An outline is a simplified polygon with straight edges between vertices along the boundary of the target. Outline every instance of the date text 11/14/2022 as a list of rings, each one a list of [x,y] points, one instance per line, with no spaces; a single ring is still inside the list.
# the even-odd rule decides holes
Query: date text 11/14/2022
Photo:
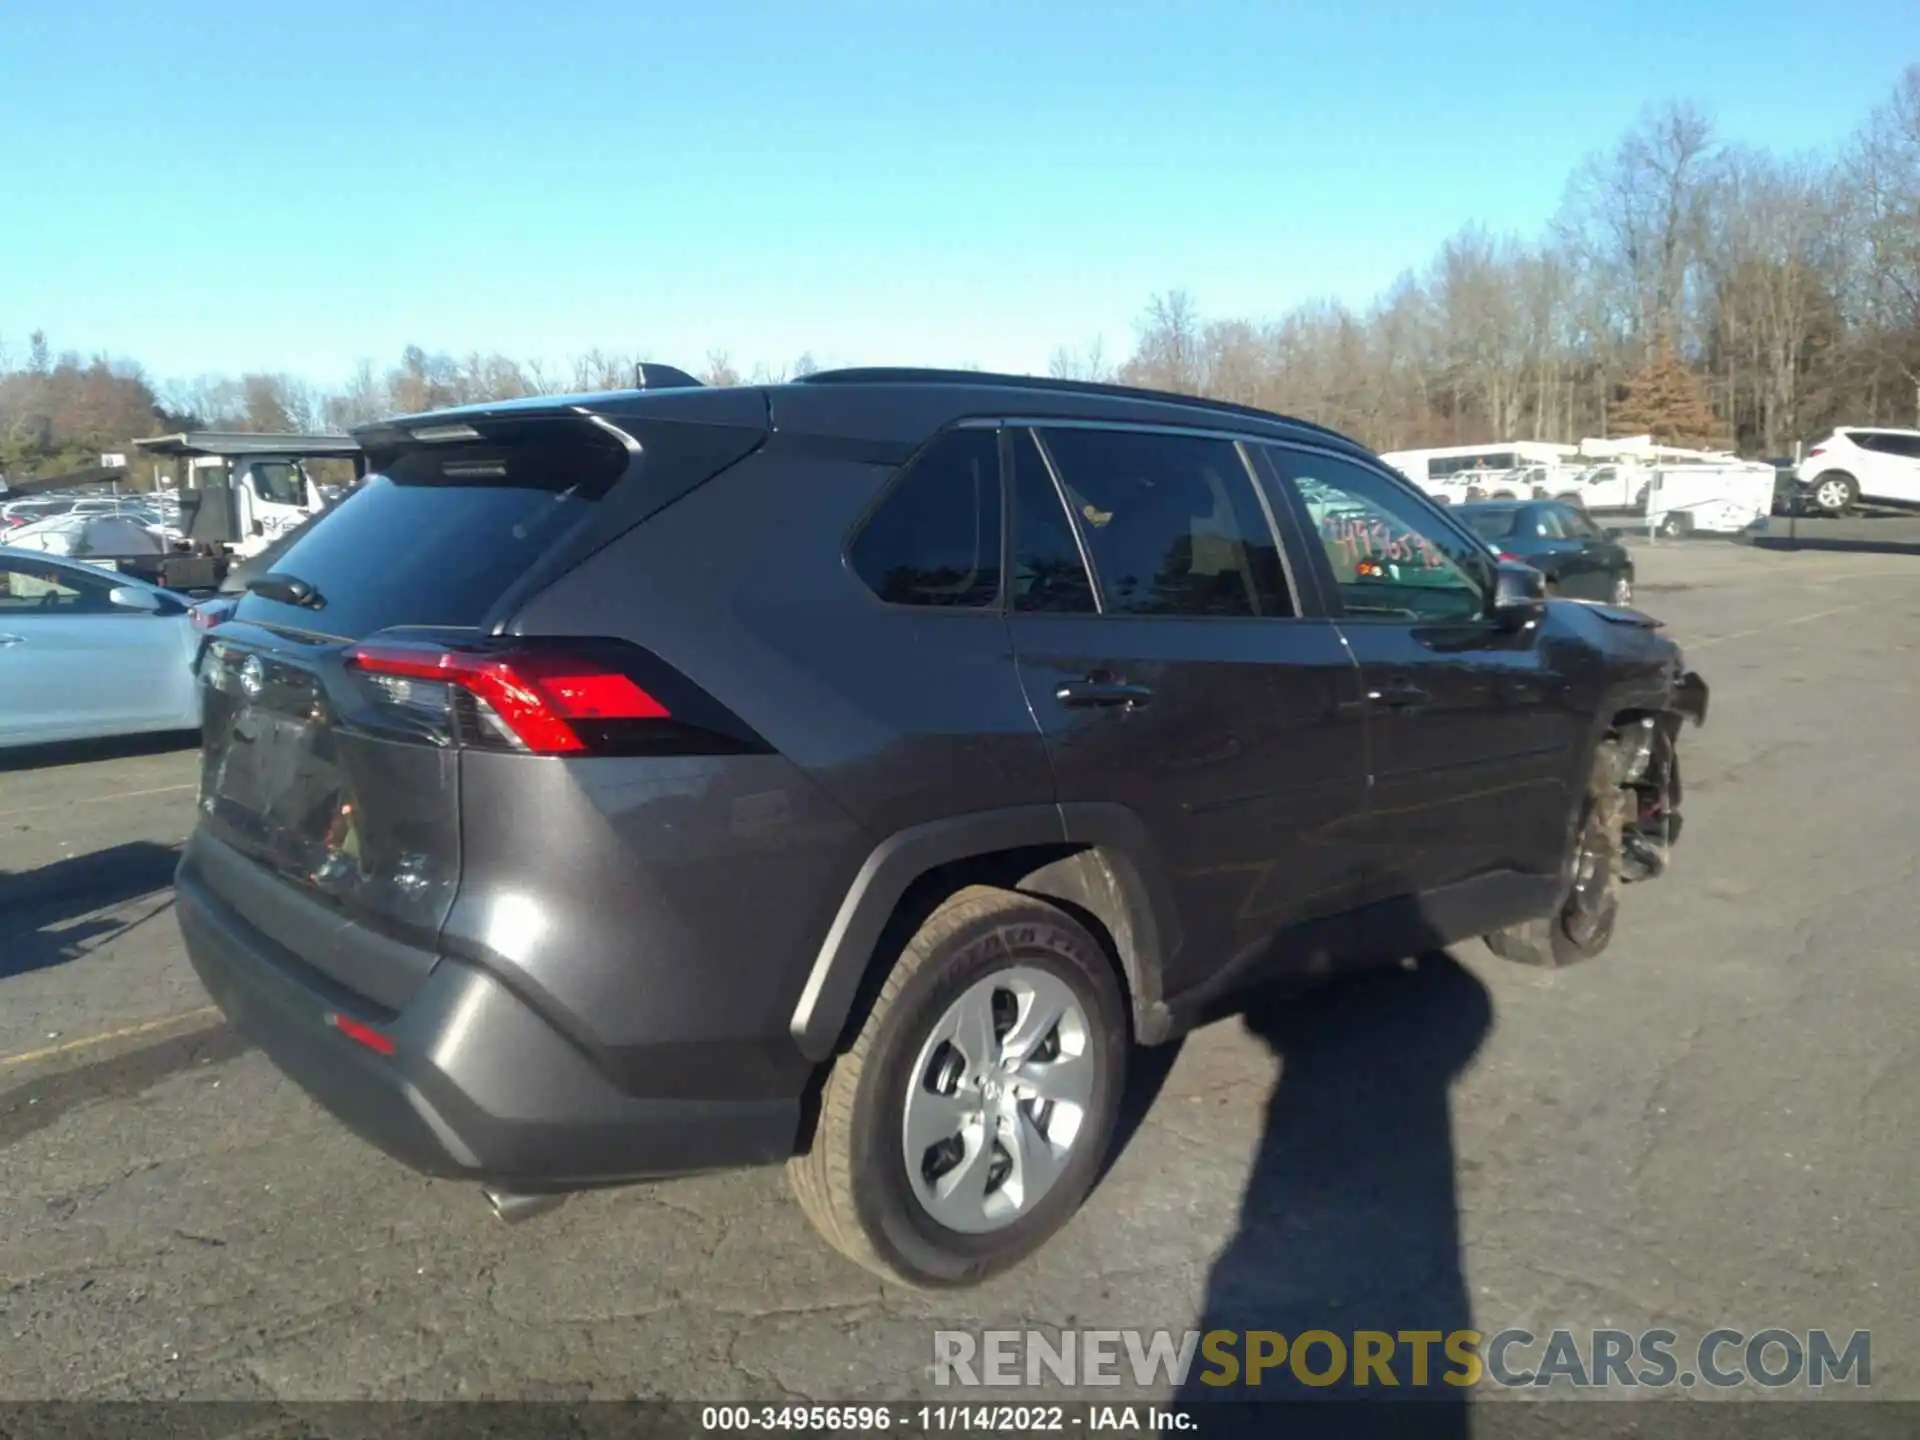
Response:
[[[700,1411],[703,1432],[775,1432],[871,1434],[1035,1434],[1079,1431],[1114,1433],[1192,1432],[1198,1429],[1198,1418],[1188,1410],[1159,1405],[959,1404],[902,1405],[870,1404],[844,1405],[706,1406]]]

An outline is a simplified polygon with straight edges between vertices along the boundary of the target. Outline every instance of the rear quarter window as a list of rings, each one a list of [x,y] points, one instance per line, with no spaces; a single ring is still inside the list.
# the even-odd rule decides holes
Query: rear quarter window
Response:
[[[847,558],[855,574],[879,599],[895,605],[950,608],[981,608],[996,605],[1000,593],[1001,499],[997,433],[986,428],[955,431],[934,441],[892,485],[850,544]]]

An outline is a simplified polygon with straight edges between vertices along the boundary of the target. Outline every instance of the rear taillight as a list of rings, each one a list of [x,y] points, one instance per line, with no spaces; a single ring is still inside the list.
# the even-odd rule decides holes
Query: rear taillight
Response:
[[[413,643],[372,641],[355,646],[344,656],[347,667],[365,678],[375,701],[392,713],[432,727],[453,743],[547,755],[610,753],[710,753],[759,747],[736,721],[716,728],[679,715],[636,676],[622,654],[548,647],[467,649]]]
[[[1826,446],[1820,445],[1814,447],[1807,452],[1807,458],[1812,458],[1825,453]]]
[[[223,603],[193,605],[189,610],[189,616],[192,624],[196,629],[211,630],[223,621],[231,607]]]
[[[1527,563],[1523,558],[1510,552],[1500,551],[1498,554],[1498,558],[1503,561],[1518,563]]]

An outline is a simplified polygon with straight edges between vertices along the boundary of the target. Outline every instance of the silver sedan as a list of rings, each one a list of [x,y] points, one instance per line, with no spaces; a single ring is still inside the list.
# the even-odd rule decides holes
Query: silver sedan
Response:
[[[193,665],[199,638],[185,598],[113,571],[35,551],[0,547],[0,747],[142,733],[197,729],[201,722],[200,697]]]

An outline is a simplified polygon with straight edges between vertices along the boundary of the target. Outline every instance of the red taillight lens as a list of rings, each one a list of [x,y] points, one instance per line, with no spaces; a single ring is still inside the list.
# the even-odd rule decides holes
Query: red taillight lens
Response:
[[[1807,458],[1812,458],[1820,455],[1824,453],[1826,448],[1824,445],[1814,447],[1807,452]]]
[[[224,607],[213,607],[202,605],[195,605],[189,609],[189,616],[194,627],[203,630],[209,630],[216,627],[225,618]]]
[[[547,651],[480,652],[376,642],[357,646],[344,656],[347,666],[372,676],[438,682],[463,690],[481,702],[519,746],[538,754],[582,753],[592,748],[576,722],[669,720],[670,710],[619,669],[590,659]]]
[[[1502,551],[1498,553],[1498,558],[1503,561],[1518,563],[1527,563],[1523,558],[1510,552]]]

